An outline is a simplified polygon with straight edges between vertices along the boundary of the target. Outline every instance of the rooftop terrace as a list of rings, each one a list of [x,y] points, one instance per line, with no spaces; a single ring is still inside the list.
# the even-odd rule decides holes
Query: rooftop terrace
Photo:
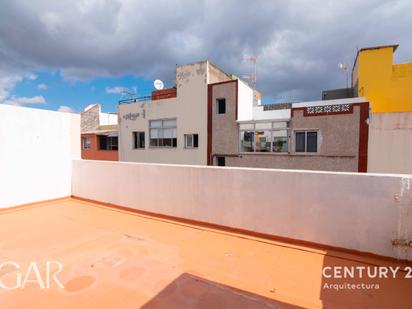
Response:
[[[375,258],[260,238],[188,223],[146,215],[71,198],[57,200],[0,211],[0,234],[9,235],[1,240],[1,259],[18,261],[21,266],[34,260],[41,261],[53,259],[63,262],[64,268],[59,277],[65,288],[56,287],[46,291],[29,284],[22,290],[5,291],[0,289],[1,308],[215,308],[318,308],[323,306],[329,308],[405,308],[409,306],[412,280],[393,279],[372,281],[381,285],[379,290],[357,291],[337,291],[321,289],[326,282],[321,275],[323,266],[365,266],[370,265],[389,266],[395,263]],[[15,280],[15,273],[2,270],[0,277],[5,283]],[[359,278],[345,281],[359,284]]]
[[[7,289],[0,285],[0,308],[8,308],[315,308],[411,308],[412,279],[407,279],[405,268],[412,260],[412,184],[412,175],[342,173],[296,170],[205,167],[199,166],[80,160],[80,115],[0,105],[0,194],[0,283],[12,287],[19,275],[25,276],[32,261],[40,266],[40,275],[47,275],[47,261],[56,261],[62,264],[62,271],[57,275],[63,287],[51,284],[51,289],[41,289],[38,284],[30,282],[22,288]],[[402,268],[395,278],[329,278],[322,273],[325,267],[358,267],[393,266]],[[375,284],[380,288],[335,290],[324,285],[349,284]],[[22,268],[5,265],[6,260],[16,263]]]

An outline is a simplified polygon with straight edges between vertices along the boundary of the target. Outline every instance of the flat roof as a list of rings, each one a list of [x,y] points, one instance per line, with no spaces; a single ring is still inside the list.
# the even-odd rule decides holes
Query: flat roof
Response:
[[[44,202],[9,210],[0,210],[1,260],[14,261],[24,266],[32,261],[43,262],[50,260],[62,262],[63,270],[57,276],[64,285],[64,290],[52,284],[50,290],[41,290],[36,284],[28,283],[24,289],[10,290],[0,289],[1,308],[217,308],[303,308],[333,307],[346,308],[406,308],[411,306],[410,294],[412,281],[403,278],[366,280],[366,282],[379,284],[379,289],[338,291],[322,288],[325,283],[343,283],[321,277],[324,266],[391,266],[396,262],[378,258],[275,241],[137,213],[70,198],[54,201]],[[16,279],[16,269],[0,269],[0,278],[5,285]],[[358,279],[344,279],[349,283],[361,283],[365,282]],[[45,274],[45,268],[41,268],[41,274]]]

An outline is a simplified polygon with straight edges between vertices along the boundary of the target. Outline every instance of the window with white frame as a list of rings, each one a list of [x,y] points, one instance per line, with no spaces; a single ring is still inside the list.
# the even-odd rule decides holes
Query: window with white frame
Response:
[[[91,138],[89,137],[82,137],[82,148],[83,150],[87,150],[91,148]]]
[[[240,146],[239,149],[240,152],[288,152],[288,142],[289,122],[285,121],[274,121],[270,122],[243,123],[239,125]]]
[[[198,148],[198,134],[185,134],[184,136],[184,140],[185,144],[184,143],[185,148]]]
[[[176,119],[161,119],[159,120],[150,120],[149,125],[150,143],[150,147],[156,147],[173,148],[177,147],[177,138],[176,134],[177,128],[177,124]]]
[[[306,130],[302,131],[295,131],[295,152],[300,153],[314,153],[318,152],[318,132],[315,130]]]

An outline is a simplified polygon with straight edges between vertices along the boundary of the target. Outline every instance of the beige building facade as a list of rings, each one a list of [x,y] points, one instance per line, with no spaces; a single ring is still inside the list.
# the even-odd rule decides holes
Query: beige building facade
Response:
[[[208,138],[207,129],[208,105],[208,84],[218,82],[231,80],[233,78],[206,60],[192,64],[176,67],[176,92],[175,97],[159,98],[141,102],[130,102],[118,105],[119,121],[119,161],[125,161],[184,164],[207,165],[207,144]]]

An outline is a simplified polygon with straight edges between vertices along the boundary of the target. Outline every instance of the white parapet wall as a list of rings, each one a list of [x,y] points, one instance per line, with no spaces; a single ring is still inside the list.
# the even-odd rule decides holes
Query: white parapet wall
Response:
[[[0,208],[13,206],[63,197],[71,196],[71,185],[72,163],[73,158],[80,159],[80,115],[67,113],[0,104]]]
[[[373,113],[370,117],[368,151],[368,172],[412,174],[412,112],[403,112],[401,113]]]
[[[114,162],[88,161],[75,160],[73,164],[72,193],[75,196],[145,211],[205,222],[262,233],[377,254],[402,259],[412,259],[412,249],[404,247],[393,247],[392,239],[412,239],[412,176],[321,172],[240,168],[229,168]]]

